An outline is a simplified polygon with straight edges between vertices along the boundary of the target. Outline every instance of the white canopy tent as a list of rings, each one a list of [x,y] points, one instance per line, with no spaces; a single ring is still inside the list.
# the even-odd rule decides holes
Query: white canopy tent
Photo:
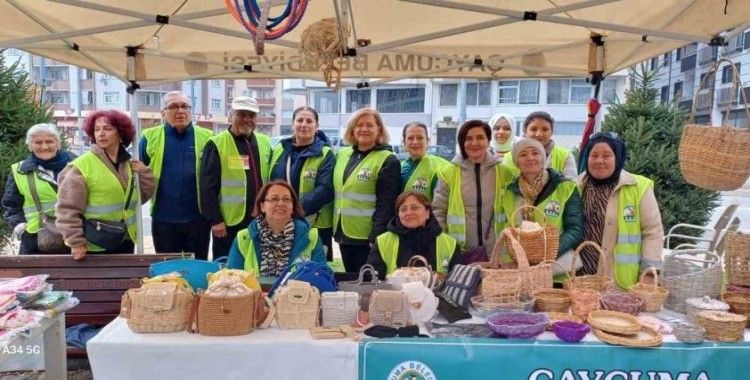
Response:
[[[463,0],[310,0],[302,19],[295,29],[278,39],[266,41],[265,55],[255,55],[252,37],[231,15],[222,0],[1,0],[0,8],[0,48],[16,48],[59,61],[112,75],[130,84],[132,116],[138,128],[137,103],[131,94],[140,86],[202,78],[297,78],[323,80],[322,71],[305,63],[299,53],[301,33],[306,27],[324,18],[334,18],[349,25],[352,30],[337,64],[341,70],[342,86],[368,86],[403,78],[438,77],[496,78],[503,77],[605,76],[651,57],[693,42],[724,43],[720,34],[728,30],[741,31],[750,25],[750,0]],[[288,1],[272,0],[270,16],[279,15]],[[140,211],[138,207],[139,234],[142,234]],[[142,239],[139,235],[139,250],[142,254]]]

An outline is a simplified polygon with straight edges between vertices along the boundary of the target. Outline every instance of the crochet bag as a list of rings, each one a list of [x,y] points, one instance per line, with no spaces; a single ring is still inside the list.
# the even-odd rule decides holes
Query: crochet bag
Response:
[[[395,290],[395,286],[390,283],[379,280],[377,272],[371,264],[365,264],[360,270],[358,279],[355,281],[343,281],[339,283],[339,290],[344,291],[355,292],[359,294],[360,298],[360,309],[364,311],[368,311],[369,307],[371,293],[377,289],[386,290]],[[367,273],[371,277],[370,281],[365,281],[364,277]]]
[[[360,297],[358,293],[354,292],[339,291],[337,292],[326,292],[321,295],[322,323],[323,327],[334,327],[342,325],[351,325],[356,322],[357,315],[359,308]]]
[[[249,288],[235,279],[226,278],[213,284],[204,292],[198,295],[198,299],[191,315],[196,318],[195,324],[191,321],[191,332],[197,332],[202,335],[215,336],[232,336],[248,334],[262,322],[263,308],[263,299],[260,291]]]
[[[438,299],[430,289],[420,282],[411,282],[402,285],[402,290],[408,300],[411,317],[414,322],[426,322],[432,319],[437,313]]]
[[[376,325],[383,325],[391,327],[403,327],[411,324],[411,317],[408,302],[405,294],[399,290],[377,290],[372,293],[369,309],[370,322]]]
[[[122,296],[120,315],[127,319],[127,325],[133,331],[139,333],[164,333],[182,331],[187,327],[191,305],[193,301],[193,294],[191,290],[174,282],[152,282],[145,283],[139,288],[129,290]]]
[[[408,260],[406,267],[398,268],[386,276],[387,280],[396,287],[399,287],[405,283],[418,281],[421,282],[431,289],[438,289],[442,283],[442,281],[437,274],[433,272],[432,268],[424,257],[419,255],[415,255]],[[418,263],[422,263],[424,266],[414,266]]]
[[[269,297],[273,297],[274,294],[279,287],[285,284],[290,280],[294,280],[306,282],[316,288],[319,293],[337,291],[337,284],[335,279],[333,270],[328,267],[326,263],[322,263],[311,261],[296,261],[283,271],[273,285],[269,292]]]
[[[478,267],[458,264],[457,263],[450,272],[440,293],[444,297],[450,300],[455,304],[467,310],[470,305],[470,298],[475,295],[480,278],[480,271]]]
[[[320,308],[320,301],[321,297],[319,291],[309,283],[303,281],[293,280],[289,280],[286,284],[278,289],[277,293],[274,297],[274,303],[276,311],[276,321],[280,328],[285,329],[308,329],[312,327],[318,326],[318,319]]]

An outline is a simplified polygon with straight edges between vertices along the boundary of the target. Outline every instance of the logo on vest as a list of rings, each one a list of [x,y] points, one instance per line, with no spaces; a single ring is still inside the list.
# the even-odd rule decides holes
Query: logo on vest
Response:
[[[437,379],[431,369],[425,363],[411,360],[400,363],[389,372],[387,379],[390,380],[435,380]]]
[[[364,168],[357,174],[357,178],[361,181],[365,182],[369,181],[372,176],[372,169],[368,168]]]
[[[636,211],[634,206],[632,205],[626,205],[623,209],[623,218],[625,222],[635,222],[637,218],[636,217]]]
[[[555,201],[551,201],[545,206],[544,211],[545,214],[551,217],[559,217],[561,213],[561,206],[559,202]]]
[[[303,181],[307,182],[311,182],[315,181],[317,174],[317,170],[313,169],[307,169],[302,173],[302,177]]]
[[[421,192],[426,192],[427,190],[428,184],[426,178],[422,177],[416,178],[413,184],[412,188],[414,191]]]

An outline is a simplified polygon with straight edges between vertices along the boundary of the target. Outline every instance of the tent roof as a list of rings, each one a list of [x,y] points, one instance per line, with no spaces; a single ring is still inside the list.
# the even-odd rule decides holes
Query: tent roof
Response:
[[[342,58],[339,63],[346,78],[467,77],[484,78],[540,76],[587,76],[589,72],[589,47],[592,33],[603,35],[604,45],[603,71],[605,75],[691,42],[708,41],[716,34],[734,27],[745,28],[750,22],[750,1],[684,0],[465,0],[461,2],[441,0],[333,0],[338,1],[341,19],[354,19],[353,28],[357,38],[370,40],[370,46],[356,48],[356,57]],[[130,0],[126,2],[99,0],[4,0],[0,6],[0,47],[14,47],[56,60],[125,78],[127,70],[126,46],[140,46],[138,82],[151,84],[197,78],[232,78],[253,77],[322,79],[321,70],[311,70],[301,63],[298,51],[300,36],[307,26],[323,18],[336,16],[334,1],[310,0],[301,23],[288,34],[266,43],[264,56],[256,56],[250,34],[231,17],[222,0]],[[287,1],[273,0],[272,16],[280,13]],[[156,15],[170,16],[167,25],[156,22]],[[525,11],[527,17],[536,17],[536,21],[523,21]],[[353,35],[347,45],[356,47]],[[351,79],[347,85],[352,85],[361,79]]]

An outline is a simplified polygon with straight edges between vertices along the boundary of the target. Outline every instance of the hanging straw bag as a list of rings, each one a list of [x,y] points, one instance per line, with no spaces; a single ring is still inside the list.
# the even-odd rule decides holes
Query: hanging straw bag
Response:
[[[164,333],[181,331],[186,329],[193,300],[193,293],[188,287],[182,286],[176,282],[158,282],[144,283],[140,288],[128,290],[122,298],[120,315],[127,319],[127,325],[133,331],[139,333]]]
[[[327,327],[334,327],[342,325],[350,325],[356,322],[357,315],[359,308],[360,297],[358,293],[354,292],[336,291],[338,292],[324,292],[321,296],[322,322],[322,326]]]
[[[522,205],[513,212],[510,222],[512,227],[510,229],[512,234],[524,249],[530,265],[535,265],[543,262],[555,260],[559,247],[559,239],[560,233],[558,229],[552,225],[548,225],[547,217],[542,210],[534,206],[528,205]],[[513,225],[516,219],[516,215],[519,211],[528,208],[540,212],[543,218],[541,228],[531,231],[524,230]],[[511,257],[516,262],[516,250],[509,243],[508,250]]]
[[[727,125],[727,120],[720,126],[694,124],[695,113],[699,95],[696,93],[691,112],[683,131],[679,147],[679,159],[681,171],[686,182],[702,188],[718,191],[736,190],[744,184],[750,175],[750,132],[745,128],[737,128]],[[741,84],[739,72],[735,64],[725,58],[717,61],[701,82],[700,89],[704,88],[707,78],[713,80],[722,63],[731,65],[733,74],[732,79],[731,94],[733,99],[736,90],[740,90],[744,107],[745,115],[750,121],[750,113],[745,93]],[[725,119],[729,118],[733,100],[727,103]],[[713,85],[709,92],[709,106],[713,106]]]
[[[649,312],[658,312],[661,308],[669,293],[668,289],[658,284],[659,280],[659,275],[654,267],[649,267],[641,273],[639,282],[631,286],[628,292],[644,301],[643,310]],[[654,280],[653,284],[646,284],[643,280],[644,275],[649,273],[653,273],[654,277]]]
[[[510,276],[518,276],[521,282],[521,296],[531,297],[534,291],[542,289],[552,288],[553,284],[552,275],[552,264],[548,262],[538,264],[534,266],[530,266],[524,249],[511,233],[508,227],[501,232],[501,236],[496,243],[490,261],[488,262],[482,262],[472,264],[479,266],[482,282],[489,281],[503,281]],[[501,257],[505,244],[513,246],[516,252],[517,263],[502,263]],[[493,279],[493,276],[499,276],[503,279]],[[506,238],[509,243],[503,242]]]
[[[662,272],[662,284],[668,289],[669,295],[664,305],[665,309],[686,313],[686,305],[685,301],[689,298],[696,298],[707,296],[715,299],[719,298],[722,278],[722,267],[718,255],[705,249],[683,249],[674,251],[666,256],[663,262]]]
[[[280,287],[274,297],[274,301],[276,312],[276,321],[280,328],[285,329],[307,329],[318,326],[318,319],[320,308],[320,301],[321,297],[318,289],[306,282],[294,280],[289,280],[286,284]]]
[[[733,285],[750,286],[750,234],[747,234],[735,231],[729,231],[726,236],[726,255],[724,260],[726,268],[728,282]]]
[[[601,248],[598,244],[592,241],[584,241],[578,246],[574,252],[572,262],[571,269],[568,274],[569,278],[563,282],[564,289],[590,289],[601,292],[609,290],[613,285],[613,279],[602,274],[604,266],[606,267],[609,257]],[[576,259],[580,257],[581,252],[585,246],[592,246],[597,252],[600,258],[598,266],[597,274],[591,275],[576,276]]]
[[[431,266],[423,256],[419,255],[415,255],[408,260],[406,267],[398,268],[386,276],[388,282],[399,288],[405,283],[418,281],[421,282],[431,289],[438,289],[442,284],[442,280],[438,274],[433,271]],[[421,263],[423,266],[416,266],[417,263]]]
[[[379,280],[377,272],[371,264],[365,264],[360,270],[358,279],[355,281],[345,281],[339,282],[339,290],[344,291],[355,292],[359,294],[360,298],[360,309],[366,312],[369,308],[370,298],[372,292],[378,289],[385,290],[395,290],[395,286],[390,283]],[[370,281],[365,281],[365,274],[370,274]]]

